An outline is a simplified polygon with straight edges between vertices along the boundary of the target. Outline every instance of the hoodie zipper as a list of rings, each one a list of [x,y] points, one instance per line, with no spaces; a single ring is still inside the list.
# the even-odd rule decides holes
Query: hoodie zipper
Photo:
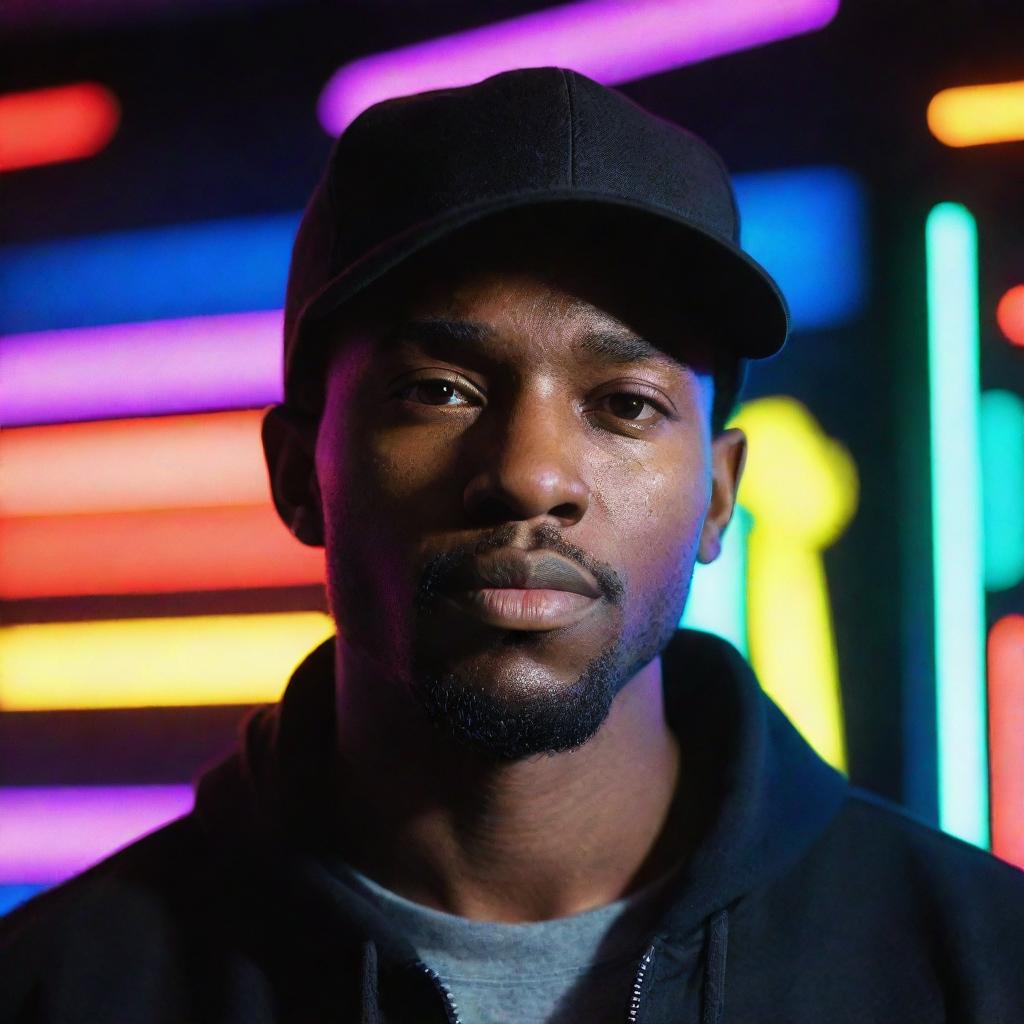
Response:
[[[448,987],[442,980],[439,974],[432,968],[421,960],[416,962],[418,967],[429,977],[438,991],[444,999],[446,1016],[450,1024],[463,1024],[458,1012],[458,1007]]]
[[[655,954],[655,948],[652,944],[645,952],[640,961],[635,979],[633,983],[629,1011],[627,1019],[628,1024],[637,1024],[641,995],[646,979],[647,972]]]
[[[635,1024],[638,1020],[640,998],[646,979],[647,973],[655,953],[655,948],[652,944],[645,952],[640,961],[632,987],[630,1005],[627,1020],[628,1024]],[[429,977],[444,1000],[446,1013],[449,1024],[462,1024],[457,1005],[447,985],[443,982],[438,973],[423,961],[417,961],[417,966]]]

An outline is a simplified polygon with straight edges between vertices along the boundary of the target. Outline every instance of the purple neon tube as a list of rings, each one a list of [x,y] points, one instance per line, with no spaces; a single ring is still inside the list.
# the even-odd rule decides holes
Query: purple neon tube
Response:
[[[363,110],[381,100],[425,90],[465,85],[512,68],[550,65],[569,67],[609,86],[817,29],[831,21],[839,7],[838,0],[582,0],[355,60],[339,69],[326,84],[318,104],[319,121],[330,134],[337,135]]]

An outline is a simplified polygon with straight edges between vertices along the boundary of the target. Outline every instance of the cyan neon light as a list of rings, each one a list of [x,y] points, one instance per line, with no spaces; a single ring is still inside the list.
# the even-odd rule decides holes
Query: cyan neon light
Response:
[[[698,563],[695,567],[690,593],[679,626],[717,634],[730,642],[743,654],[747,654],[746,591],[747,581],[747,538],[751,528],[751,516],[744,508],[737,506],[733,518],[725,532],[719,557],[710,564]]]
[[[337,135],[366,108],[379,101],[420,91],[465,85],[513,68],[550,65],[570,67],[609,86],[821,28],[835,16],[839,0],[734,0],[726,5],[716,0],[585,0],[551,7],[525,15],[359,59],[340,68],[324,88],[318,104],[319,120],[330,134]]]
[[[980,416],[985,569],[985,583],[988,590],[997,591],[1014,587],[1024,579],[1024,400],[1018,395],[1002,389],[983,392],[980,401]]]
[[[283,304],[286,273],[299,216],[290,214],[179,225],[43,243],[0,248],[0,334],[278,308]]]
[[[976,226],[972,214],[961,204],[946,202],[933,207],[926,222],[926,248],[931,456],[931,481],[939,805],[940,828],[985,849],[989,842],[988,765],[985,683],[985,620],[979,424],[979,347]]]
[[[0,842],[0,883],[16,885],[46,885],[56,883],[82,870],[135,839],[190,811],[193,803],[193,788],[188,785],[155,785],[151,786],[83,787],[22,787],[0,788],[0,821],[4,822]]]
[[[0,425],[11,426],[253,407],[279,401],[282,393],[281,351],[283,318],[280,311],[234,314],[11,335],[0,339]]]
[[[848,322],[859,310],[864,302],[867,256],[865,202],[862,186],[856,176],[841,167],[818,166],[738,175],[734,177],[741,222],[741,240],[745,249],[773,275],[788,300],[795,330],[813,330]]]
[[[776,396],[745,403],[731,423],[748,436],[749,454],[738,497],[754,521],[748,537],[747,613],[750,659],[766,691],[822,757],[839,770],[846,772],[846,751],[839,672],[823,553],[844,531],[855,513],[858,499],[858,478],[852,458],[840,444],[827,437],[806,408],[790,397]]]

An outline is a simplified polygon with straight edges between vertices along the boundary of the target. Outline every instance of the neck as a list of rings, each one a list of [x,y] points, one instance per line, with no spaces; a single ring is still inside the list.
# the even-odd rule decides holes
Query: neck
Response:
[[[529,921],[569,915],[611,902],[660,877],[679,864],[690,848],[695,817],[678,744],[664,717],[660,658],[652,660],[616,696],[608,718],[594,737],[578,750],[499,764],[454,746],[398,696],[399,687],[384,685],[372,666],[339,638],[337,665],[337,780],[339,853],[360,870],[399,895],[434,908],[480,921]]]

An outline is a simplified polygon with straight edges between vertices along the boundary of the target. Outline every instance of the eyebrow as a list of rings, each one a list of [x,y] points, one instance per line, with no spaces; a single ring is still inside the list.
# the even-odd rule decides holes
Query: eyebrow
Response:
[[[421,343],[442,350],[466,350],[479,353],[480,348],[497,337],[496,332],[486,324],[477,321],[436,317],[420,317],[397,324],[383,339],[386,346],[390,347],[407,342]],[[642,337],[621,329],[608,328],[587,331],[573,339],[572,347],[578,355],[596,357],[614,365],[622,365],[646,360],[678,367],[681,361],[671,357]]]

